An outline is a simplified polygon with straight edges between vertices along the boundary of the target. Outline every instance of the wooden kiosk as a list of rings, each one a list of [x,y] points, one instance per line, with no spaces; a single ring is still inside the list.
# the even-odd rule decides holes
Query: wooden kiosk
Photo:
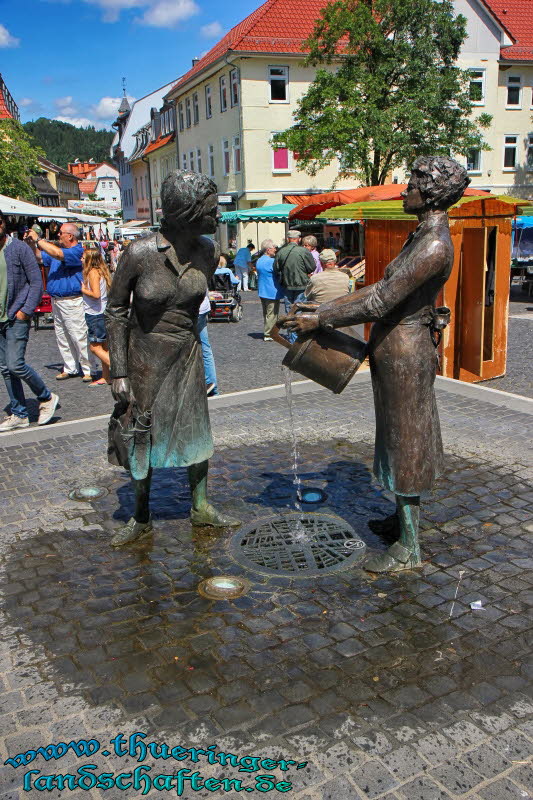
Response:
[[[451,308],[451,324],[445,329],[440,348],[441,375],[470,382],[476,382],[505,375],[507,346],[511,251],[511,234],[512,218],[517,214],[517,203],[500,198],[483,196],[464,198],[449,210],[450,228],[455,254],[453,270],[436,304]],[[330,208],[329,215],[339,217],[350,209],[354,217],[365,219],[365,256],[366,262],[365,285],[373,283],[382,278],[386,266],[400,251],[407,236],[417,225],[417,220],[404,214],[398,201]]]

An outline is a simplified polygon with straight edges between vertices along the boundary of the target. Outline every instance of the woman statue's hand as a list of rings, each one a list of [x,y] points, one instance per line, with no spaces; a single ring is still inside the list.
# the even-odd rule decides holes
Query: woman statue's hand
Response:
[[[112,380],[111,389],[114,400],[127,406],[133,399],[133,395],[132,397],[130,382],[128,378],[122,377],[124,378],[117,378]]]
[[[302,334],[311,332],[319,328],[319,319],[318,314],[310,313],[304,313],[296,315],[290,315],[286,317],[283,317],[278,320],[278,326],[285,328],[298,334]]]

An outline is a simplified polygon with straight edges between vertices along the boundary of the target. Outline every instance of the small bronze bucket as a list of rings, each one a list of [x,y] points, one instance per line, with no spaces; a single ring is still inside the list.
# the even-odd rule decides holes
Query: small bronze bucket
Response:
[[[280,335],[278,325],[272,328],[270,336],[288,350],[283,360],[283,365],[331,390],[335,394],[341,393],[364,361],[367,351],[366,342],[361,339],[353,327],[345,327],[331,331],[319,331],[299,337],[292,344]]]

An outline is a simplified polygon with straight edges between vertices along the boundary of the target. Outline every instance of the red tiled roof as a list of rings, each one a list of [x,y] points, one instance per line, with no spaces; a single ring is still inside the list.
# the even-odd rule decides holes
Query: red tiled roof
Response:
[[[93,193],[96,187],[97,181],[95,180],[82,180],[79,185],[80,192],[85,194],[89,194]]]
[[[320,15],[320,10],[328,4],[328,0],[268,0],[228,32],[195,66],[179,79],[172,92],[188,83],[193,77],[215,62],[229,51],[277,53],[283,54],[292,53],[301,53],[303,44],[313,31],[315,23]]]
[[[514,41],[514,45],[501,47],[501,60],[520,61],[533,61],[533,0],[483,0],[484,3],[509,34]]]
[[[147,155],[147,154],[156,150],[164,146],[173,140],[176,134],[172,133],[162,137],[158,137],[155,141],[149,144],[144,151],[143,155]]]

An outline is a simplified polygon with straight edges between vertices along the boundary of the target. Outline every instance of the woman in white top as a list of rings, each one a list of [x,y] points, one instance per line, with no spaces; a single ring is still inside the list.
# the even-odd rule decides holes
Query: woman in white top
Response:
[[[111,283],[111,277],[108,267],[99,250],[95,249],[85,250],[83,258],[82,291],[86,323],[88,328],[89,348],[102,363],[102,378],[93,381],[89,386],[105,385],[110,383],[110,365],[104,316],[107,300],[107,293]]]

